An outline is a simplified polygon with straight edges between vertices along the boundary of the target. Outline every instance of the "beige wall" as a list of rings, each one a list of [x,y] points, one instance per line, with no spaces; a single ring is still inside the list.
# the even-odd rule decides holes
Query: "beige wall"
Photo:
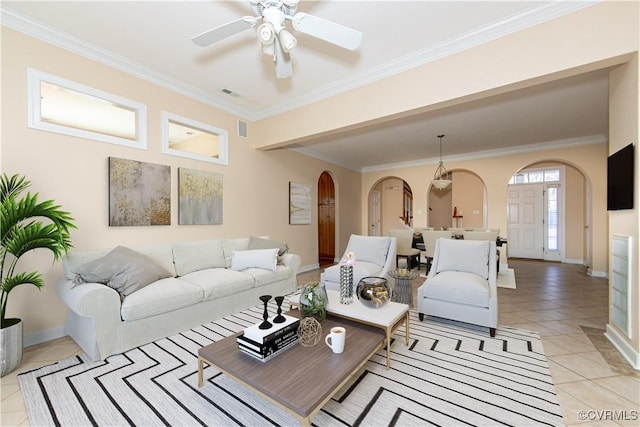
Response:
[[[360,231],[361,193],[361,175],[355,172],[287,150],[265,151],[254,150],[255,139],[244,139],[236,136],[236,117],[108,67],[47,44],[2,26],[2,88],[1,171],[10,174],[25,174],[32,182],[31,190],[39,193],[43,199],[53,199],[72,214],[79,229],[72,232],[72,240],[76,249],[84,249],[208,238],[268,235],[275,239],[288,242],[292,252],[302,255],[302,265],[308,268],[318,265],[317,214],[313,212],[311,225],[288,225],[288,182],[292,181],[313,185],[313,207],[317,201],[317,182],[322,171],[329,170],[336,184],[338,248],[344,248],[350,234]],[[27,66],[146,104],[148,111],[148,150],[142,150],[31,129],[27,127],[26,70]],[[108,227],[108,160],[111,156],[172,166],[172,225],[143,227]],[[62,276],[60,263],[53,264],[49,252],[36,252],[23,257],[20,267],[27,271],[36,270],[43,271],[46,285],[40,292],[33,286],[21,286],[12,292],[8,307],[8,315],[24,318],[26,339],[40,340],[60,332],[67,311],[55,294],[55,284]],[[228,130],[230,135],[229,148],[230,166],[223,166],[161,153],[161,113],[162,109]],[[224,197],[223,224],[214,226],[177,226],[177,171],[179,167],[223,173]],[[249,123],[249,135],[255,138],[260,135]]]
[[[454,208],[457,208],[457,214],[463,217],[458,221],[458,227],[462,227],[466,229],[477,228],[484,228],[483,224],[484,186],[481,178],[476,175],[465,170],[457,170],[452,172],[452,203]],[[453,207],[450,214],[453,215]]]

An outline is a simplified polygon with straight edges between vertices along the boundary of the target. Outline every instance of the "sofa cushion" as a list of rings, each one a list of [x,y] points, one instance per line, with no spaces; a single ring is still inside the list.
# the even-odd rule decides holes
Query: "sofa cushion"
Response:
[[[121,316],[123,320],[128,321],[140,319],[149,317],[163,313],[190,306],[199,302],[203,299],[203,291],[201,287],[189,283],[177,278],[165,278],[152,283],[140,290],[127,296],[123,301],[121,307]]]
[[[76,277],[75,270],[87,263],[103,257],[115,248],[104,248],[95,250],[77,251],[69,252],[63,259],[63,266],[67,279],[72,280]],[[149,257],[171,273],[172,276],[175,276],[172,247],[171,244],[157,244],[152,245],[128,246],[129,248]]]
[[[369,236],[351,235],[345,254],[353,251],[356,261],[363,261],[377,264],[378,266],[383,267],[387,259],[387,255],[391,239],[387,237]]]
[[[189,242],[181,242],[173,244],[173,254],[176,272],[179,277],[195,271],[210,268],[226,268],[226,263],[221,239],[215,239],[209,240]]]
[[[423,296],[428,298],[480,307],[489,307],[489,285],[487,280],[474,273],[451,271],[444,271],[427,280],[424,285]]]
[[[489,268],[488,264],[489,258],[490,242],[486,241],[468,241],[442,238],[438,240],[438,252],[437,257],[436,273],[447,271],[459,271],[477,274],[486,279],[489,274]]]
[[[277,247],[272,249],[264,249],[240,251],[234,250],[232,255],[231,268],[232,270],[241,271],[250,268],[258,268],[268,270],[274,272],[276,269],[278,253]]]
[[[223,250],[224,252],[226,264],[226,268],[231,268],[231,261],[234,250],[248,250],[249,238],[237,238],[235,239],[222,239]]]
[[[248,268],[242,272],[250,275],[254,278],[255,282],[255,287],[258,287],[270,284],[279,281],[283,281],[291,277],[292,273],[291,269],[282,265],[277,265],[275,272],[272,272],[264,269],[258,268]]]
[[[157,280],[174,276],[168,271],[148,256],[123,246],[118,246],[102,257],[87,263],[75,269],[74,283],[78,284],[84,282],[101,283],[113,288],[125,296],[129,295]]]
[[[199,287],[203,290],[203,300],[209,300],[219,298],[246,290],[255,286],[255,280],[251,275],[246,273],[228,269],[217,268],[213,269],[209,269],[193,272],[179,278]]]
[[[254,236],[250,236],[247,250],[248,248],[249,250],[260,249],[267,249],[278,248],[278,256],[281,256],[288,252],[288,244]]]

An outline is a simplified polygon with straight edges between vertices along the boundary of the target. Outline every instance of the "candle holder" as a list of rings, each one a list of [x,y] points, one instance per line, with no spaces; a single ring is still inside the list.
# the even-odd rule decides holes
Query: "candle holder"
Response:
[[[270,295],[262,295],[264,296],[260,296],[260,300],[263,301],[264,305],[263,322],[259,325],[259,329],[265,330],[266,329],[270,329],[273,325],[267,320],[268,318],[267,304],[269,300],[270,300],[272,296]]]
[[[286,319],[282,314],[282,308],[281,306],[283,302],[284,298],[284,296],[276,296],[275,299],[276,302],[278,307],[277,311],[277,315],[273,320],[274,323],[282,323],[286,321]]]

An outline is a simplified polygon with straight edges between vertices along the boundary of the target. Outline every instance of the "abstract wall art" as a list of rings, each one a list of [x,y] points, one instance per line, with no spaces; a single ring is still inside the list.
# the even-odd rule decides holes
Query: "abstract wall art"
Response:
[[[306,184],[302,184],[290,182],[289,185],[289,223],[293,225],[298,224],[311,224],[311,186]]]
[[[222,174],[195,170],[184,168],[179,168],[178,175],[179,201],[179,225],[186,225],[213,224],[222,224],[223,220],[223,178]]]
[[[171,175],[170,166],[149,163],[117,158],[109,157],[109,226],[134,226],[169,225],[171,218]]]

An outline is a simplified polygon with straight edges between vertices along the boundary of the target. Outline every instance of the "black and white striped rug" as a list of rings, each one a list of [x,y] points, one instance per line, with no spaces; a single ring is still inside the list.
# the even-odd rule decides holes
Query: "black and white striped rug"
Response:
[[[500,326],[495,338],[490,338],[486,329],[432,318],[419,322],[416,312],[411,313],[411,346],[404,344],[404,328],[400,328],[392,345],[392,370],[385,370],[385,350],[380,350],[351,381],[326,404],[312,422],[316,426],[373,425],[425,426],[498,425],[524,426],[564,424],[540,338],[537,333]],[[79,356],[18,375],[31,426],[59,425],[64,426],[121,426],[128,425],[145,426],[168,425],[174,426],[297,425],[296,419],[209,366],[205,371],[205,386],[197,388],[197,352],[199,348],[262,320],[262,308],[257,307],[97,362],[90,362]],[[300,393],[304,393],[305,379],[299,378]]]

